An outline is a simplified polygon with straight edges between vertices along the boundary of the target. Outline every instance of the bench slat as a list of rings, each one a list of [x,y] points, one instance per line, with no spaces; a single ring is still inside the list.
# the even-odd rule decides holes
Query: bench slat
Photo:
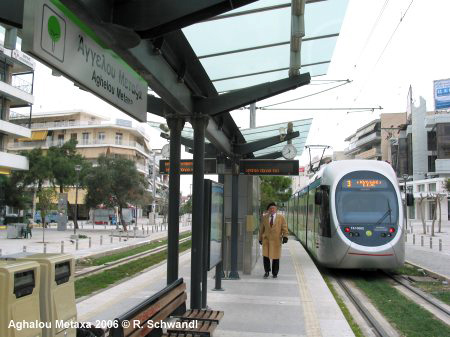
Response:
[[[219,311],[203,310],[193,309],[195,310],[190,310],[186,311],[186,313],[181,316],[174,315],[173,317],[178,318],[182,320],[197,320],[210,321],[214,321],[218,323],[223,317],[224,316],[224,312],[223,311]]]
[[[183,283],[168,293],[158,301],[147,309],[130,319],[131,322],[137,320],[141,322],[141,325],[153,316],[157,314],[172,301],[179,296],[184,292],[187,284]],[[132,325],[128,328],[124,328],[124,335],[126,336],[132,333],[136,329]]]
[[[174,334],[178,336],[182,335],[186,336],[188,334],[192,334],[196,336],[203,336],[207,337],[211,336],[213,332],[216,328],[217,327],[217,323],[216,322],[208,321],[204,321],[200,322],[200,320],[197,328],[191,329],[190,328],[184,329],[176,329],[178,328],[167,329],[167,334],[169,335]]]

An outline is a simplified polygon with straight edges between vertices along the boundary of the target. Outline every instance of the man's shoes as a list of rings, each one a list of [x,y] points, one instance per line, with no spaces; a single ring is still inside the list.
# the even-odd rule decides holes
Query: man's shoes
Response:
[[[264,275],[264,278],[268,278],[269,277],[269,273],[267,271]]]
[[[273,278],[277,278],[277,275],[273,275]]]

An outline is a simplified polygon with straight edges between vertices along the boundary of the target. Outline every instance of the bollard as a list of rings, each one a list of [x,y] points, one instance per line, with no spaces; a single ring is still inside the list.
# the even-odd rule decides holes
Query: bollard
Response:
[[[110,243],[113,243],[113,232],[111,232],[110,241]]]
[[[439,251],[442,251],[442,239],[439,239]],[[1,256],[1,252],[0,250],[0,254]]]
[[[154,233],[154,226],[152,224],[152,233]]]
[[[75,247],[77,251],[79,248],[79,239],[76,239],[76,246]]]
[[[26,248],[27,250],[26,246],[23,246],[23,252],[26,252]]]
[[[47,245],[45,242],[43,248],[43,253],[46,254],[47,252]]]
[[[432,249],[432,237],[430,237],[430,249]]]
[[[136,230],[134,228],[134,238],[136,238]]]
[[[416,237],[414,233],[413,236],[413,245],[415,245]]]
[[[122,236],[122,232],[119,232],[119,242],[121,242]]]
[[[0,249],[0,257],[2,254],[2,249]]]
[[[64,253],[64,241],[61,241],[61,253]]]
[[[430,231],[430,227],[428,224],[426,227],[426,233],[429,233]]]
[[[84,229],[84,224],[81,224],[81,228]]]
[[[405,237],[405,242],[407,242],[408,236],[406,232]]]
[[[100,239],[100,245],[104,244],[103,243],[103,237],[101,234]]]
[[[91,248],[91,237],[89,237],[89,248]]]
[[[92,224],[93,229],[95,229],[94,222]]]
[[[147,225],[147,236],[149,233],[149,229]]]
[[[425,237],[421,236],[421,245],[423,248],[424,244],[424,238]]]
[[[126,233],[127,241],[129,240],[129,234],[128,229]]]
[[[106,231],[106,225],[105,223],[104,228]]]

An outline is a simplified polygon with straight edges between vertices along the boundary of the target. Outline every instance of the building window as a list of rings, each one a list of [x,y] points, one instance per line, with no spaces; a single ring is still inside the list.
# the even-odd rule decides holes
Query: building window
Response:
[[[122,133],[116,133],[115,140],[115,144],[118,145],[122,145],[123,135]]]
[[[437,156],[435,155],[431,155],[433,156],[428,156],[428,172],[434,172],[436,171],[435,166],[435,162],[437,158]]]
[[[436,151],[437,149],[436,132],[434,131],[428,131],[427,134],[427,147],[428,151]]]
[[[420,184],[418,185],[417,186],[417,192],[424,192],[425,190],[425,186],[424,184]]]
[[[72,140],[77,140],[77,133],[71,133],[70,138]]]
[[[428,191],[431,192],[436,192],[436,183],[430,183],[428,187]]]
[[[435,201],[429,201],[428,206],[429,204],[429,209],[428,216],[429,216],[428,220],[433,220],[433,219],[435,215],[436,209],[436,205]]]
[[[87,145],[89,142],[89,133],[82,133],[82,143],[83,145]]]
[[[58,145],[60,146],[64,144],[64,134],[59,134],[58,137]]]
[[[413,205],[408,207],[408,218],[411,219],[415,219],[415,204]]]
[[[4,62],[0,61],[0,81],[5,82],[6,76],[6,64]]]
[[[99,144],[103,144],[105,141],[105,132],[99,132],[98,135],[98,140]]]

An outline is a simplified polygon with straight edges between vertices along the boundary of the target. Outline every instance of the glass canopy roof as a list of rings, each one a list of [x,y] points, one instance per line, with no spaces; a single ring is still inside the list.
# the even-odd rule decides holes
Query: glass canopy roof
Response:
[[[241,129],[240,130],[247,143],[279,135],[286,132],[288,122],[274,124],[258,127],[257,128]],[[293,121],[293,131],[299,131],[299,137],[292,139],[292,144],[297,148],[297,156],[301,156],[306,142],[313,118]],[[255,157],[257,157],[275,152],[281,151],[282,149],[287,143],[286,141],[283,142],[259,151],[254,152]],[[185,126],[182,132],[182,137],[193,140],[193,129],[189,127]],[[149,125],[161,132],[160,125],[165,123],[153,122],[148,122]],[[205,138],[205,142],[208,143],[208,142]]]
[[[188,27],[183,29],[184,33],[208,74],[218,92],[229,91],[288,77],[290,62],[291,20],[291,5],[290,1],[270,0],[261,0],[252,4],[241,7],[228,13]],[[333,52],[345,13],[348,0],[330,0],[324,1],[306,0],[304,19],[305,23],[305,35],[302,40],[301,47],[301,73],[309,72],[313,77],[326,74]]]

